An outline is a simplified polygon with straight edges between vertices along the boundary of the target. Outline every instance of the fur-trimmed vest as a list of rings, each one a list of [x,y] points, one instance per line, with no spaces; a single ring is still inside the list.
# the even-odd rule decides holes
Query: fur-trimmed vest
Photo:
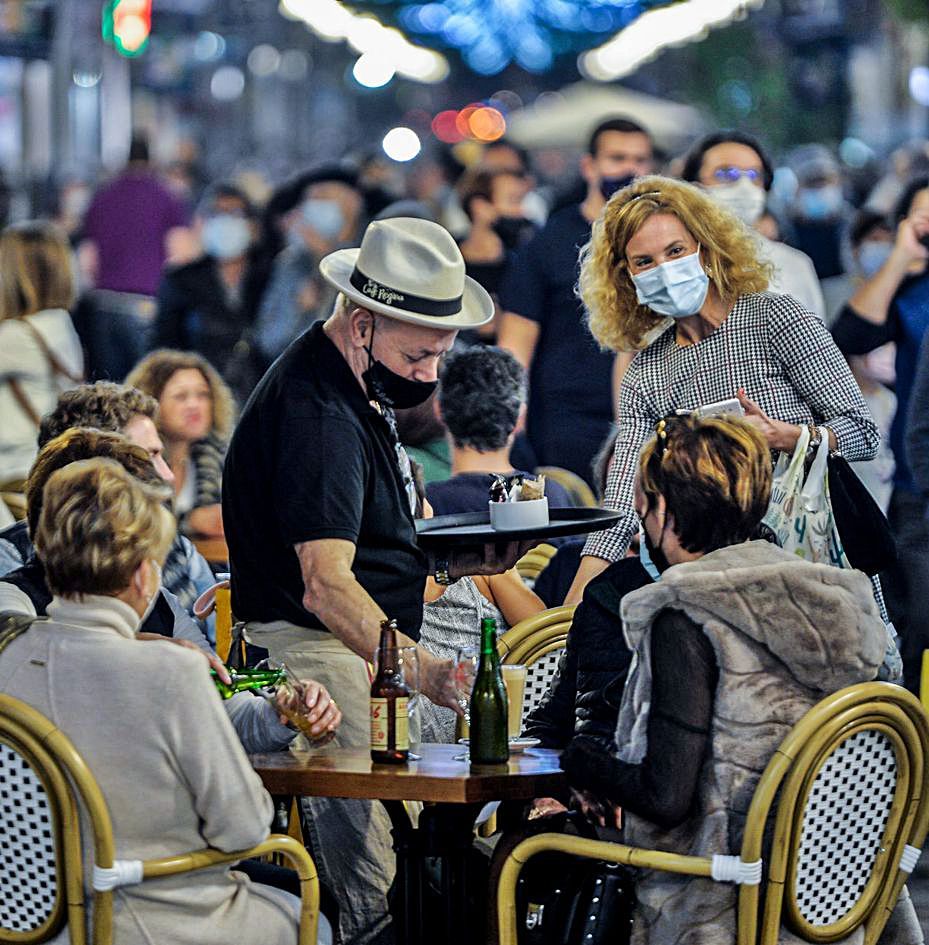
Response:
[[[739,853],[746,815],[758,780],[777,747],[796,722],[824,696],[851,684],[875,679],[885,651],[885,634],[867,578],[861,573],[806,562],[767,542],[756,541],[725,548],[667,570],[659,582],[625,596],[621,608],[627,644],[636,652],[619,715],[616,744],[622,761],[640,763],[646,752],[651,685],[650,630],[654,617],[665,607],[682,611],[702,628],[714,649],[719,672],[708,745],[690,818],[669,831],[628,813],[624,817],[625,842],[635,846],[701,856]],[[634,945],[728,945],[735,941],[737,886],[648,870],[638,880]],[[784,929],[781,942],[798,941]],[[894,942],[923,940],[897,937]]]

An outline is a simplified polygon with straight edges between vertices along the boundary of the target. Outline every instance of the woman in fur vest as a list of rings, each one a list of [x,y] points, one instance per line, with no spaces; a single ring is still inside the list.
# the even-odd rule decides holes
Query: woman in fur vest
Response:
[[[748,805],[765,766],[794,724],[823,697],[851,684],[876,679],[887,639],[866,575],[807,562],[765,541],[751,540],[768,506],[772,475],[769,448],[762,436],[743,420],[689,416],[660,421],[657,434],[642,450],[634,502],[651,559],[662,573],[662,580],[624,596],[621,607],[626,642],[635,654],[619,713],[614,755],[581,736],[563,753],[562,764],[585,809],[602,822],[616,822],[621,807],[624,842],[634,846],[700,856],[739,851]],[[637,878],[633,945],[730,945],[735,939],[737,886],[648,870]],[[896,945],[915,945],[924,941],[906,892],[881,938]],[[785,928],[781,943],[798,942]]]

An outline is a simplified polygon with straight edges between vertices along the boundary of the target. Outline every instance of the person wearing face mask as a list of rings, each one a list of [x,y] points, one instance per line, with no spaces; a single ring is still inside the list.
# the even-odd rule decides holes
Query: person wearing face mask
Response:
[[[767,194],[773,181],[773,167],[761,144],[751,136],[737,131],[720,131],[704,137],[688,153],[681,175],[682,180],[702,185],[713,200],[730,211],[748,227],[754,228],[764,213]],[[768,239],[758,232],[758,257],[772,264],[773,271],[768,290],[775,293],[790,295],[810,311],[824,319],[826,313],[822,290],[813,263],[806,254],[779,241]]]
[[[902,638],[905,681],[910,690],[918,692],[922,651],[929,646],[929,611],[925,589],[929,581],[929,526],[927,520],[926,484],[929,480],[925,467],[917,474],[911,460],[923,467],[925,454],[920,442],[924,435],[920,409],[925,405],[925,375],[919,372],[920,354],[929,326],[929,176],[914,177],[902,194],[892,217],[895,228],[893,245],[884,262],[872,276],[862,281],[840,312],[832,329],[837,344],[848,357],[867,354],[891,342],[895,343],[895,391],[898,403],[889,438],[896,466],[888,516],[898,547],[897,565],[882,575],[889,609]]]
[[[625,118],[614,118],[601,122],[592,133],[580,168],[588,189],[582,203],[568,205],[552,213],[543,229],[518,253],[499,290],[502,312],[497,344],[511,351],[530,373],[526,441],[513,463],[525,469],[548,464],[569,469],[590,482],[590,462],[609,431],[614,416],[613,389],[614,354],[600,350],[584,325],[583,308],[575,294],[579,249],[589,241],[591,225],[612,195],[653,168],[652,138],[642,126]]]
[[[264,647],[297,671],[338,689],[343,718],[336,744],[368,748],[370,683],[365,662],[372,658],[384,618],[396,618],[406,644],[419,639],[426,575],[431,571],[440,585],[472,573],[501,573],[511,568],[525,548],[515,543],[484,548],[484,554],[439,554],[430,559],[417,545],[413,516],[417,494],[410,461],[397,436],[394,411],[423,403],[436,387],[439,360],[453,345],[458,329],[477,328],[491,319],[494,305],[485,290],[465,275],[465,263],[452,236],[438,224],[421,219],[397,218],[371,222],[359,247],[337,250],[320,261],[320,273],[339,293],[331,316],[297,337],[264,377],[243,410],[226,455],[222,501],[232,576],[233,609],[251,642]],[[322,878],[340,899],[340,941],[354,945],[394,941],[386,897],[395,871],[388,818],[381,806],[361,800],[302,798],[309,836]],[[439,706],[457,707],[452,664],[419,649],[420,691]]]
[[[875,680],[884,655],[885,630],[864,574],[809,562],[754,535],[767,510],[773,480],[768,441],[744,419],[690,416],[662,419],[636,463],[634,513],[662,573],[661,580],[626,594],[620,605],[624,641],[635,653],[623,690],[612,746],[582,735],[574,738],[559,760],[583,810],[601,823],[617,828],[617,808],[621,808],[624,844],[694,857],[740,850],[747,802],[786,734],[819,700],[850,685]],[[738,890],[734,885],[646,870],[636,876],[631,945],[728,944],[736,940]],[[900,945],[924,942],[916,912],[905,889],[878,941]],[[775,931],[772,940],[799,941],[795,937]]]
[[[850,251],[853,264],[849,271],[822,281],[822,288],[826,304],[826,324],[833,326],[841,310],[852,294],[866,281],[872,278],[887,260],[893,248],[894,234],[887,215],[866,209],[858,212],[853,219],[849,232]]]
[[[248,345],[248,333],[255,316],[258,301],[254,284],[252,249],[257,230],[255,209],[243,191],[231,184],[219,183],[210,188],[204,196],[197,213],[197,223],[203,254],[192,262],[167,270],[159,288],[153,343],[153,348],[171,348],[198,352],[217,369],[241,401],[247,397],[256,378],[253,373],[239,371],[241,348]]]
[[[845,268],[843,256],[847,247],[847,232],[851,209],[845,199],[839,165],[828,150],[820,146],[810,146],[799,150],[794,159],[798,186],[790,212],[791,232],[788,237],[791,244],[808,255],[812,260],[819,278],[825,279],[841,274]]]
[[[355,171],[338,164],[326,164],[297,177],[291,186],[293,204],[284,218],[287,244],[275,258],[270,277],[259,306],[254,332],[256,347],[266,368],[289,344],[310,325],[325,318],[332,308],[335,293],[319,272],[319,261],[336,248],[354,244],[365,223],[364,202]]]
[[[174,855],[207,847],[232,852],[266,839],[273,806],[235,734],[200,656],[162,641],[139,641],[137,631],[160,594],[160,566],[175,530],[173,518],[163,504],[164,492],[138,481],[114,460],[98,458],[74,462],[52,474],[45,485],[42,511],[35,537],[52,596],[46,621],[35,623],[9,641],[0,656],[0,690],[42,712],[71,740],[98,782],[113,824],[115,842],[121,856],[136,859]],[[219,867],[121,889],[113,915],[113,942],[159,941],[186,945],[228,942],[287,945],[297,942],[297,921],[292,899],[283,892],[252,882],[231,868]],[[60,685],[62,672],[82,685]],[[322,923],[323,940],[331,942],[331,929]],[[54,941],[70,938],[66,929]]]
[[[624,556],[639,525],[633,506],[633,483],[639,451],[658,420],[679,410],[691,410],[736,398],[749,423],[761,432],[772,451],[793,451],[803,425],[811,425],[850,461],[873,458],[880,439],[854,378],[822,321],[789,296],[766,293],[771,266],[758,259],[756,241],[701,188],[655,175],[635,182],[609,203],[595,225],[581,262],[580,291],[589,313],[589,328],[600,344],[614,351],[637,351],[623,379],[619,407],[619,432],[604,504],[624,513],[617,526],[589,538],[567,603],[576,603],[587,580]]]
[[[461,204],[471,223],[467,237],[459,243],[466,265],[466,272],[487,290],[495,302],[497,313],[494,320],[481,330],[480,339],[492,344],[496,333],[496,323],[499,312],[499,290],[508,267],[512,262],[515,252],[535,234],[537,228],[523,215],[522,202],[526,190],[524,178],[510,171],[489,169],[480,166],[471,169],[463,175],[458,185],[458,193]]]

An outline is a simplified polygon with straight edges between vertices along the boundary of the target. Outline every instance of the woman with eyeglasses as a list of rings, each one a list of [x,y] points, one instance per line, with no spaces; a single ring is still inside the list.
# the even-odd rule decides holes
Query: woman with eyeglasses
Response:
[[[561,765],[583,811],[603,826],[617,827],[617,807],[622,809],[622,841],[632,846],[694,856],[738,855],[748,804],[766,766],[787,733],[820,699],[849,685],[874,679],[884,654],[884,628],[864,574],[806,561],[766,541],[752,539],[766,511],[773,479],[767,439],[746,419],[688,417],[661,420],[638,465],[633,512],[662,579],[625,595],[620,606],[625,642],[635,653],[622,694],[614,745],[604,749],[601,740],[580,734],[561,755]],[[637,876],[631,945],[718,945],[735,941],[738,886],[687,876],[643,870]],[[922,942],[921,928],[905,891],[880,941],[902,945]]]
[[[687,156],[681,175],[683,180],[697,184],[718,204],[729,210],[752,230],[757,242],[758,256],[773,267],[768,290],[775,293],[790,295],[820,318],[825,318],[826,310],[823,294],[812,260],[803,252],[782,242],[767,238],[755,229],[765,210],[767,195],[773,181],[773,167],[759,141],[747,134],[736,131],[721,131],[706,136],[695,144]]]
[[[821,320],[791,297],[767,292],[772,266],[759,260],[755,241],[744,225],[695,185],[650,175],[621,190],[609,201],[593,227],[591,242],[582,250],[579,289],[588,311],[590,330],[603,347],[619,352],[636,351],[620,388],[617,444],[604,504],[625,513],[614,528],[591,535],[566,603],[577,603],[588,580],[625,555],[640,524],[633,508],[633,484],[639,452],[661,417],[727,402],[726,410],[741,409],[772,451],[792,452],[804,426],[810,426],[816,446],[823,436],[850,461],[873,458],[880,437],[852,374]]]

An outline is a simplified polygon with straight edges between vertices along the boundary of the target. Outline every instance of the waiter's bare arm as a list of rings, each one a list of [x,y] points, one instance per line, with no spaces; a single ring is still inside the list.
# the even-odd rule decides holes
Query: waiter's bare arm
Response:
[[[350,649],[367,660],[372,660],[379,641],[381,623],[387,616],[356,579],[352,569],[356,548],[353,542],[343,539],[321,539],[297,544],[295,548],[300,563],[304,587],[303,606],[318,617],[325,627]],[[443,661],[418,646],[422,692],[433,702],[459,711],[453,682],[451,661]],[[414,644],[413,640],[401,634],[403,644]]]

